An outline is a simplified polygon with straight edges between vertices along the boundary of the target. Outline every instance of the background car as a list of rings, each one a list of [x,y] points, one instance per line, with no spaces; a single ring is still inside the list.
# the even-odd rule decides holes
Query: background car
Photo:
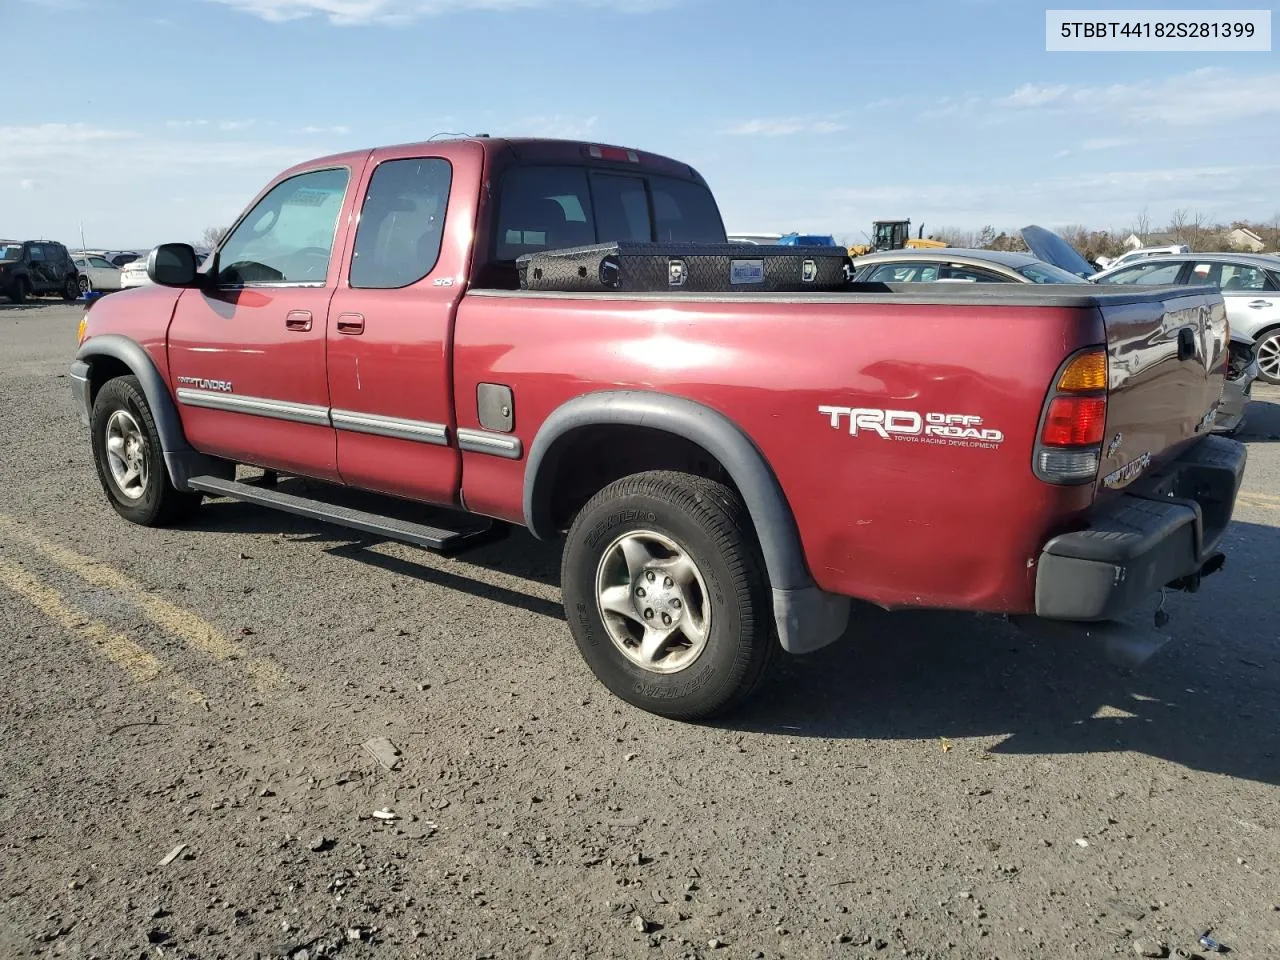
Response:
[[[120,289],[125,289],[142,286],[150,285],[151,281],[147,274],[147,264],[150,254],[142,254],[136,259],[126,262],[120,269]],[[196,263],[202,266],[209,253],[196,251]]]
[[[1171,284],[1210,284],[1219,288],[1225,300],[1231,329],[1254,340],[1259,378],[1271,384],[1280,384],[1280,258],[1257,254],[1192,253],[1188,254],[1152,256],[1139,263],[1125,265],[1099,274],[1094,280],[1099,283],[1152,285]]]
[[[144,256],[124,264],[120,269],[120,289],[127,289],[140,286],[150,285],[151,282],[147,274],[147,257]]]
[[[73,258],[74,263],[80,275],[80,292],[87,292],[91,290],[106,291],[115,291],[121,289],[120,269],[108,260],[100,256],[90,254]]]
[[[1191,248],[1184,244],[1176,244],[1162,246],[1144,247],[1128,251],[1113,258],[1099,257],[1096,262],[1102,270],[1110,270],[1156,255],[1168,254],[1173,255],[1192,254]]]
[[[1029,254],[987,250],[969,250],[957,248],[942,248],[923,250],[902,249],[862,255],[854,261],[854,282],[890,283],[949,282],[1010,283],[1050,283],[1077,284],[1085,282],[1081,277]]]
[[[1252,384],[1258,375],[1259,369],[1256,357],[1256,345],[1252,339],[1233,330],[1228,351],[1228,368],[1225,377],[1222,396],[1213,427],[1214,432],[1230,436],[1235,435],[1244,424],[1247,406],[1251,398]]]
[[[58,294],[67,300],[76,300],[80,294],[79,274],[65,246],[60,243],[49,241],[5,241],[0,244],[0,290],[14,303],[22,303],[30,296]]]

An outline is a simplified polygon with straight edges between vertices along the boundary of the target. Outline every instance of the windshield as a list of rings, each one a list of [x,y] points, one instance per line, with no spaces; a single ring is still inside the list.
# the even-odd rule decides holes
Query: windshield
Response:
[[[22,244],[0,244],[0,260],[16,260],[21,259],[22,253]]]
[[[1079,276],[1049,263],[1039,262],[1016,268],[1017,272],[1031,281],[1038,284],[1059,283],[1068,283],[1075,284],[1086,282]]]

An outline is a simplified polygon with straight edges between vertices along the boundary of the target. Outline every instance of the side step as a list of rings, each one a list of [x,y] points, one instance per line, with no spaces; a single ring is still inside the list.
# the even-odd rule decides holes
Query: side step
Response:
[[[462,530],[449,530],[333,504],[280,491],[272,488],[210,476],[194,476],[187,481],[190,488],[209,494],[226,497],[349,528],[441,552],[455,552],[463,548],[496,539],[499,525],[489,520],[485,525]]]

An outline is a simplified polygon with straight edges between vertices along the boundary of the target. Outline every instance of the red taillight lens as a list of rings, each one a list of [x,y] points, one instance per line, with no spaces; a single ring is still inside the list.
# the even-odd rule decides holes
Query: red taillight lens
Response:
[[[1046,446],[1066,447],[1071,446],[1089,446],[1101,443],[1105,431],[1106,399],[1102,397],[1059,396],[1052,400],[1042,430],[1041,443]]]

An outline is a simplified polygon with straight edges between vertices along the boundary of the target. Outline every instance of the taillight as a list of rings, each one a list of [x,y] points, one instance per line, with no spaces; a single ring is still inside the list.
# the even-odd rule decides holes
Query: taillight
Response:
[[[602,159],[620,162],[639,163],[640,159],[638,152],[629,149],[604,146],[592,145],[585,148],[587,155],[594,159]]]
[[[1071,358],[1056,377],[1045,406],[1033,459],[1033,470],[1040,479],[1054,484],[1077,484],[1093,480],[1099,471],[1102,444],[1105,434],[1107,405],[1108,363],[1105,349],[1092,348]]]

